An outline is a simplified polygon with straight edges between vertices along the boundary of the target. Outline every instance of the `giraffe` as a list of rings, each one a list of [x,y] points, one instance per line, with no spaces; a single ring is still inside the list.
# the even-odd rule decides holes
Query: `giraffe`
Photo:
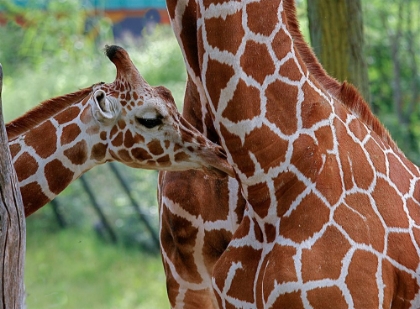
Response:
[[[177,308],[277,308],[420,308],[420,173],[418,168],[406,158],[354,88],[346,83],[340,84],[325,72],[303,39],[298,27],[294,2],[290,0],[232,1],[166,0],[174,31],[183,50],[188,76],[184,116],[209,138],[223,146],[235,171],[237,182],[233,179],[211,180],[220,186],[204,190],[187,181],[195,181],[200,172],[162,173],[160,177],[161,236],[163,257],[171,306]],[[194,190],[203,196],[195,210],[185,194],[175,197],[176,183],[189,184],[189,196]],[[180,257],[186,258],[180,266]],[[207,284],[211,280],[213,290]]]
[[[211,175],[221,176],[233,173],[227,162],[221,148],[204,137],[179,114],[171,94],[168,89],[161,86],[152,87],[142,78],[125,50],[117,46],[106,46],[105,53],[117,68],[117,75],[115,81],[109,84],[99,83],[76,92],[48,100],[22,116],[6,125],[10,149],[22,194],[26,217],[31,214],[51,200],[83,173],[99,164],[115,160],[135,168],[164,170],[203,169]]]

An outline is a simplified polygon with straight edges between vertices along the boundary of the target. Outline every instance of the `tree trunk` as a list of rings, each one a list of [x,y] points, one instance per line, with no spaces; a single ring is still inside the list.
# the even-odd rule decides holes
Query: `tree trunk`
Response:
[[[26,225],[22,200],[20,192],[18,187],[16,174],[12,164],[11,157],[8,146],[8,141],[3,118],[1,97],[3,73],[0,64],[0,198],[0,258],[1,262],[0,267],[0,287],[1,291],[0,300],[0,309],[20,309],[24,307],[24,285],[23,280],[25,251]]]
[[[369,99],[369,89],[367,68],[363,53],[364,47],[363,20],[361,4],[361,0],[307,0],[310,38],[312,46],[321,63],[328,73],[340,81],[348,81],[357,87],[367,101]]]

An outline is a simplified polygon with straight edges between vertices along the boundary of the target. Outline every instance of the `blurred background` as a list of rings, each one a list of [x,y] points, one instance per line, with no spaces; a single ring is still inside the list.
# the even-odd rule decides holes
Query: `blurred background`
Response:
[[[165,279],[157,246],[158,224],[158,210],[156,196],[157,172],[131,169],[119,164],[108,164],[93,169],[67,188],[56,200],[27,219],[27,249],[25,278],[28,308],[122,308],[169,308],[165,290]],[[113,65],[103,54],[103,45],[116,43],[127,49],[140,72],[151,85],[166,85],[172,92],[180,109],[182,104],[186,76],[181,52],[170,27],[164,1],[96,0],[0,0],[0,61],[4,69],[3,107],[6,123],[46,99],[75,91],[101,81],[112,82],[116,73]],[[394,1],[362,0],[365,42],[363,53],[368,68],[369,86],[369,101],[375,114],[380,118],[407,156],[416,163],[420,163],[419,148],[420,135],[419,76],[416,66],[420,56],[420,3],[416,0],[398,0]],[[297,4],[302,31],[309,40],[307,1],[299,0]]]

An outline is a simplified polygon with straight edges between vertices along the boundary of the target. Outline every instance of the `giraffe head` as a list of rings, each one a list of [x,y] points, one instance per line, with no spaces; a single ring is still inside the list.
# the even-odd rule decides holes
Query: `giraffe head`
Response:
[[[117,75],[115,81],[109,84],[102,83],[95,85],[88,101],[91,107],[91,113],[85,117],[92,117],[102,139],[107,139],[107,153],[110,157],[98,159],[117,160],[131,167],[148,169],[167,170],[203,169],[212,174],[223,175],[227,174],[232,175],[232,167],[227,163],[225,155],[221,147],[211,142],[185,120],[177,110],[174,100],[169,90],[162,86],[154,87],[150,86],[139,73],[125,50],[117,46],[106,46],[105,53],[117,68]]]

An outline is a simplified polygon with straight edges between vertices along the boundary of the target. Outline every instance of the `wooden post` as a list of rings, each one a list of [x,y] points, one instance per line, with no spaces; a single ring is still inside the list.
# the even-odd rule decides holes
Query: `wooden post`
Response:
[[[3,118],[1,96],[2,90],[3,72],[0,64],[0,294],[0,309],[19,309],[24,308],[24,268],[26,233],[26,225],[23,204],[19,188],[15,171],[12,164],[11,157],[8,146],[8,140]]]

